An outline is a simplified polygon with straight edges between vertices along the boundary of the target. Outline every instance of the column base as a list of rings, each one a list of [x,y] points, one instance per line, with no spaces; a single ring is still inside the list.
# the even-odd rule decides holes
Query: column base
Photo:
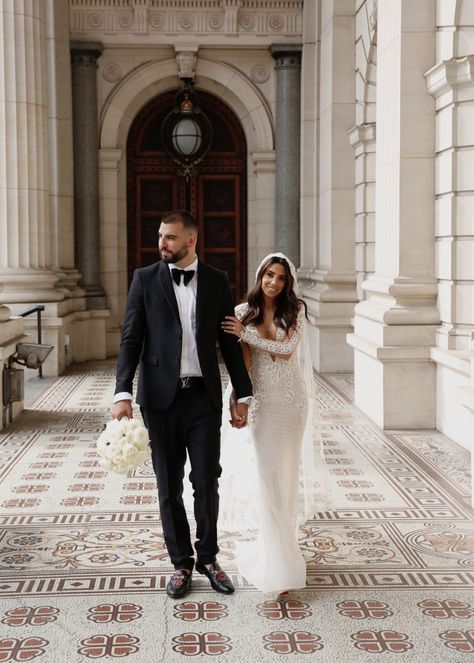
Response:
[[[436,427],[436,366],[430,359],[429,347],[388,347],[378,346],[358,337],[354,333],[347,336],[347,341],[354,349],[354,404],[383,429],[432,429]]]
[[[399,277],[391,279],[373,276],[363,285],[369,297],[355,307],[354,334],[348,334],[347,341],[354,349],[355,404],[382,428],[402,429],[406,428],[419,429],[436,427],[436,365],[431,358],[431,349],[435,342],[435,335],[439,322],[439,314],[435,306],[436,286],[432,281],[421,282]]]
[[[105,309],[107,304],[105,291],[103,289],[100,285],[82,285],[85,292],[86,306],[87,310],[100,310]]]
[[[0,270],[0,300],[5,304],[51,302],[63,300],[65,296],[64,292],[55,287],[59,279],[57,274],[49,270],[37,269],[12,268],[4,271]]]
[[[313,366],[320,373],[344,373],[353,371],[353,350],[347,343],[346,338],[347,334],[353,331],[352,318],[355,304],[358,300],[355,288],[355,275],[341,274],[301,269],[298,273],[301,280],[303,295],[308,307],[308,316],[310,320],[309,335]]]

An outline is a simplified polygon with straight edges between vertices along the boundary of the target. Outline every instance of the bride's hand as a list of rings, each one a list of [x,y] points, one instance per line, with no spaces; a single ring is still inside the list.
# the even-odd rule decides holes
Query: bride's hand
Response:
[[[241,335],[245,328],[239,320],[234,316],[226,316],[224,321],[221,324],[223,330],[227,333],[232,334],[240,338]]]

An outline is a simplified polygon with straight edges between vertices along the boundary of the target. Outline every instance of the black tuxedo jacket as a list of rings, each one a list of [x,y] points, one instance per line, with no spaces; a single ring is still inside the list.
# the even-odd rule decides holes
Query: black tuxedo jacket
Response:
[[[159,410],[167,409],[175,399],[180,371],[182,332],[177,303],[168,264],[161,261],[150,266],[136,269],[129,292],[117,365],[116,393],[124,391],[132,393],[132,384],[137,365],[140,360],[138,388],[136,400],[143,407]],[[226,273],[199,261],[196,306],[196,340],[198,356],[205,385],[211,403],[217,410],[222,408],[221,382],[216,347],[217,338],[238,399],[252,394],[251,384],[236,336],[223,333],[221,323],[225,316],[234,314],[231,290]]]

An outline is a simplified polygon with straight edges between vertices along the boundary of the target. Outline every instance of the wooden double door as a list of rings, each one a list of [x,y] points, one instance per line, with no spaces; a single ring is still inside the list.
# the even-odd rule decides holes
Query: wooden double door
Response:
[[[230,109],[216,97],[199,91],[199,105],[209,117],[213,127],[212,145],[206,157],[199,165],[199,173],[194,177],[186,180],[176,174],[176,164],[165,152],[161,143],[161,124],[174,105],[175,93],[167,93],[152,100],[136,117],[129,133],[127,149],[128,266],[129,281],[135,268],[158,261],[158,229],[162,216],[174,209],[189,209],[199,221],[198,254],[200,259],[228,273],[236,301],[240,301],[246,290],[246,243],[246,147],[244,134],[239,121]]]

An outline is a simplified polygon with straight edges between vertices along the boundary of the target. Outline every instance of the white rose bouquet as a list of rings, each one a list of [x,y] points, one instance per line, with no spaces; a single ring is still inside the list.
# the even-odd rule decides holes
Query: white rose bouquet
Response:
[[[106,468],[124,474],[142,464],[150,455],[149,439],[147,430],[138,420],[124,417],[120,420],[114,419],[109,421],[97,441],[96,449],[100,459],[100,464]]]

